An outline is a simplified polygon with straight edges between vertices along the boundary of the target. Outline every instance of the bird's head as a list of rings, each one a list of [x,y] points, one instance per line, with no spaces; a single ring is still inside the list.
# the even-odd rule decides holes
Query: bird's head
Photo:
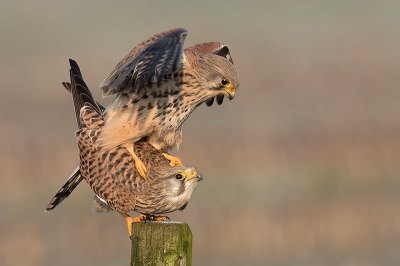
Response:
[[[203,180],[202,175],[197,171],[195,167],[189,166],[173,166],[160,180],[162,182],[163,192],[164,197],[169,201],[180,208],[183,205],[188,202],[191,196],[193,191],[199,182]]]
[[[170,174],[168,178],[170,183],[174,184],[174,187],[178,188],[179,186],[180,193],[177,194],[179,194],[183,192],[183,190],[192,189],[193,189],[197,186],[198,182],[202,181],[203,179],[202,175],[197,171],[195,167],[189,166],[174,166],[173,169],[172,174]]]
[[[231,101],[235,96],[236,92],[240,84],[238,75],[235,67],[229,59],[223,56],[212,54],[200,54],[197,61],[196,59],[193,63],[195,67],[198,80],[202,87],[202,92],[205,93],[204,99],[209,107],[213,103],[215,96],[217,99],[217,103],[221,105],[225,95]]]

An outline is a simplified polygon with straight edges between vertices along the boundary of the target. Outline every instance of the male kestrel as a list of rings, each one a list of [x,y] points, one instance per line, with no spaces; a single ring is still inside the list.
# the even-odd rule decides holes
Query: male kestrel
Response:
[[[70,60],[71,68],[71,88],[79,131],[76,132],[80,153],[80,159],[79,168],[63,187],[64,191],[74,188],[83,176],[95,193],[93,205],[95,212],[105,212],[111,210],[116,210],[126,219],[129,235],[132,236],[131,223],[141,221],[145,219],[156,220],[164,220],[168,217],[153,215],[169,213],[178,210],[183,210],[186,206],[194,189],[202,177],[193,166],[171,166],[169,161],[164,157],[162,153],[147,142],[143,140],[135,142],[132,149],[148,170],[146,180],[140,177],[129,152],[124,147],[102,148],[97,142],[104,126],[102,111],[94,99],[90,91],[84,82],[78,66],[75,61]],[[55,200],[53,200],[45,210],[49,211],[65,198],[59,197],[59,201],[54,205]],[[131,217],[127,213],[131,211],[142,213],[137,217]]]
[[[172,165],[181,165],[181,160],[168,154],[171,149],[179,147],[182,136],[181,126],[191,113],[205,101],[210,106],[216,97],[218,104],[221,104],[224,96],[233,99],[239,84],[239,79],[227,46],[218,42],[213,42],[196,45],[183,50],[184,41],[188,31],[182,28],[178,28],[160,33],[143,42],[134,48],[115,68],[105,80],[101,83],[100,88],[104,97],[115,94],[116,96],[112,103],[106,108],[104,115],[105,124],[97,141],[99,146],[106,149],[110,149],[121,145],[129,151],[134,159],[136,167],[142,177],[146,177],[146,168],[141,160],[134,151],[132,144],[144,139],[162,152]]]

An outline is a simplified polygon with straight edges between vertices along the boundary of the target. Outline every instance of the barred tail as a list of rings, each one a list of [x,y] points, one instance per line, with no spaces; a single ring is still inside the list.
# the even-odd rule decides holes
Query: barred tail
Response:
[[[79,129],[82,129],[81,119],[80,114],[81,110],[85,105],[89,105],[101,116],[102,112],[89,89],[84,81],[79,68],[78,64],[73,60],[69,58],[70,66],[71,91],[72,94],[77,123]]]
[[[71,93],[72,86],[70,82],[62,82],[62,84],[66,90],[67,90]],[[100,108],[102,114],[105,110],[105,107],[100,104],[100,103],[96,101],[97,106]]]
[[[56,194],[50,202],[46,208],[45,211],[47,213],[54,209],[57,206],[66,198],[70,195],[70,194],[83,179],[83,177],[82,177],[79,169],[79,165],[78,165],[70,176],[66,182],[62,187]]]
[[[104,107],[99,104],[94,100],[93,96],[84,81],[78,65],[75,60],[69,59],[70,67],[70,75],[71,83],[65,82],[62,83],[65,88],[72,93],[75,111],[78,127],[79,129],[83,129],[82,128],[80,117],[80,110],[87,102],[91,105],[95,111],[100,113],[100,114],[104,111]],[[57,206],[66,198],[70,195],[70,194],[83,179],[78,165],[70,176],[66,182],[53,198],[46,208],[44,212],[49,212]]]

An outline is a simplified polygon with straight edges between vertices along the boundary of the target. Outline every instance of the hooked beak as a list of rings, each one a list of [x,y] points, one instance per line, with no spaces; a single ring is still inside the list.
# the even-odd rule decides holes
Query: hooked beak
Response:
[[[229,100],[231,100],[235,97],[236,89],[232,86],[224,90],[224,94],[228,97]]]
[[[210,98],[209,99],[205,101],[207,106],[212,106],[216,97],[217,100],[217,104],[220,105],[223,103],[224,96],[227,96],[228,99],[231,100],[235,97],[236,89],[232,86],[229,87],[223,90],[223,92],[214,97]]]
[[[203,178],[201,174],[195,171],[191,171],[191,172],[188,179],[187,180],[193,183],[195,182],[199,182],[203,180]]]

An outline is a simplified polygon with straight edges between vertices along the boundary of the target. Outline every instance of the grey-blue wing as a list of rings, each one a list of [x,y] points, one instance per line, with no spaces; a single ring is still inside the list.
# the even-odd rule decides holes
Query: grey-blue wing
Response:
[[[164,74],[170,72],[175,73],[182,62],[184,56],[183,49],[184,41],[187,35],[187,30],[182,28],[178,28],[157,34],[137,46],[120,62],[106,79],[101,83],[100,88],[104,97],[118,93],[139,93],[143,88],[151,79],[160,87]]]

